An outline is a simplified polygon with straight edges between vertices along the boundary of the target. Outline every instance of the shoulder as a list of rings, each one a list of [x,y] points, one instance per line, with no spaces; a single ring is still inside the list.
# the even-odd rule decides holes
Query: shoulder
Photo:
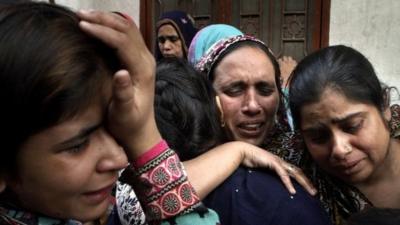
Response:
[[[320,205],[317,199],[311,196],[298,185],[296,184],[297,195],[291,196],[281,181],[275,174],[264,171],[250,170],[242,167],[235,171],[231,176],[206,198],[205,204],[216,211],[219,215],[222,224],[313,224],[329,224],[329,219]]]

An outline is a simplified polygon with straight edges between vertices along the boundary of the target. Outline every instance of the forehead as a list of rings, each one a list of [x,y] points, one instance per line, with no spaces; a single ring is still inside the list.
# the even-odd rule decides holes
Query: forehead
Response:
[[[253,83],[262,81],[267,82],[275,83],[275,73],[273,65],[271,61],[263,50],[253,47],[245,46],[237,49],[227,55],[223,58],[215,69],[215,82],[221,82],[221,83],[238,81],[240,80],[246,82]]]
[[[338,91],[329,88],[324,90],[320,97],[318,101],[308,104],[302,106],[300,111],[301,115],[301,121],[302,127],[307,126],[307,124],[318,123],[331,123],[347,116],[355,113],[368,111],[374,107],[363,103],[357,102],[348,98],[342,93]]]
[[[175,28],[170,24],[165,24],[161,26],[158,31],[158,36],[163,35],[178,35],[178,34]]]

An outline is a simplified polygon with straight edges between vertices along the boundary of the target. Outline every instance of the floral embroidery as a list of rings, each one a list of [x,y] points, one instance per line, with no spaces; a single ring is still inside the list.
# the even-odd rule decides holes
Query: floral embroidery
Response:
[[[156,168],[154,172],[151,177],[152,182],[160,186],[164,186],[166,184],[170,181],[170,177],[169,175],[164,168]]]
[[[182,200],[183,200],[185,204],[191,204],[193,200],[192,195],[193,195],[192,190],[192,189],[189,185],[185,184],[180,187],[179,194]]]
[[[181,207],[179,199],[177,195],[173,193],[168,193],[162,200],[162,209],[166,212],[170,214],[174,214],[174,213],[178,212],[178,211]]]

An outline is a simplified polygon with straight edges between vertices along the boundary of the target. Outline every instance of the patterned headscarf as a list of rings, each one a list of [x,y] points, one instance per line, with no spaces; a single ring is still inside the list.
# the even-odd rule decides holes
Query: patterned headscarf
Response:
[[[243,35],[241,31],[234,27],[230,25],[222,24],[214,24],[205,27],[199,31],[193,39],[190,45],[188,55],[188,59],[190,63],[194,66],[199,62],[200,58],[204,56],[210,50],[213,45],[221,40],[234,36]]]
[[[217,61],[219,61],[221,55],[231,46],[239,42],[254,42],[259,44],[267,49],[272,56],[274,55],[270,49],[265,45],[265,43],[258,39],[252,36],[244,35],[239,35],[224,39],[223,39],[217,42],[213,45],[210,48],[205,55],[203,55],[199,61],[195,66],[196,69],[206,74],[210,80],[210,73],[214,66]]]

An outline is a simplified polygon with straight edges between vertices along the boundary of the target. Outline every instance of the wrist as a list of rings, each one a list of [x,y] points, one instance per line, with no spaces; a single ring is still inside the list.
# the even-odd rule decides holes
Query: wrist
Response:
[[[129,160],[131,161],[136,159],[147,152],[150,149],[161,141],[162,141],[162,138],[155,124],[155,120],[152,120],[145,126],[140,130],[136,132],[132,136],[125,144],[124,147]]]

